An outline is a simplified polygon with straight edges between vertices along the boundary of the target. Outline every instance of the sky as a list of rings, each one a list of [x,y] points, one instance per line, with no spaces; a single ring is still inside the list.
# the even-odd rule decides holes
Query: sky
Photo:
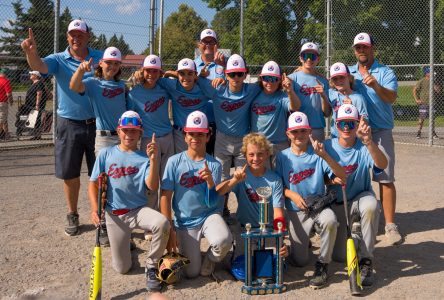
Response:
[[[73,17],[84,19],[96,35],[104,33],[109,39],[115,32],[119,38],[122,33],[125,40],[136,54],[140,53],[148,47],[149,40],[150,8],[150,0],[60,0],[60,13],[68,6]],[[216,10],[209,9],[203,1],[197,0],[164,0],[164,21],[173,12],[177,11],[180,4],[184,3],[193,7],[198,14],[210,24]],[[0,2],[0,25],[4,27],[8,19],[14,19],[15,15],[12,8],[11,1]],[[156,12],[156,23],[159,24],[159,8],[160,0],[156,0],[157,11]],[[30,3],[26,0],[21,0],[25,9],[29,8]]]

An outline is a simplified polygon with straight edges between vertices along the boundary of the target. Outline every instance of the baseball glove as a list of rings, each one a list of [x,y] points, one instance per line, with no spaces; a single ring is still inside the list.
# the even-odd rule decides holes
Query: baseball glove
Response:
[[[172,284],[180,280],[181,276],[181,269],[190,263],[190,260],[186,257],[178,253],[173,252],[165,254],[161,257],[158,263],[158,274],[156,275],[157,279],[168,284]]]
[[[323,195],[321,195],[309,196],[304,199],[308,208],[307,207],[307,212],[306,212],[308,217],[313,217],[320,213],[324,208],[329,207],[332,203],[336,202],[337,198],[336,191],[334,190],[330,190],[330,191]]]

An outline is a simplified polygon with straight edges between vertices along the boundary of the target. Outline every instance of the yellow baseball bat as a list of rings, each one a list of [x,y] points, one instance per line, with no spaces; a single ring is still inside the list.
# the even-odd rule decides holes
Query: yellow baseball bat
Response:
[[[95,246],[93,252],[91,267],[90,275],[89,294],[89,300],[101,300],[102,282],[102,259],[100,243],[99,239],[100,229],[100,224],[96,230],[96,239]],[[103,176],[101,173],[98,178],[98,213],[99,218],[101,218],[102,197],[103,189]]]

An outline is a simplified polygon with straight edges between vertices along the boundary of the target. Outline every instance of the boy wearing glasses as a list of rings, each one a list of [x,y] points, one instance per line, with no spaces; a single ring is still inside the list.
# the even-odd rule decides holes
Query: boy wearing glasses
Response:
[[[222,181],[229,179],[230,169],[233,162],[235,168],[244,166],[246,162],[245,158],[241,151],[243,137],[250,132],[250,107],[253,100],[259,94],[261,90],[258,84],[254,84],[244,83],[248,72],[245,61],[239,54],[234,54],[228,59],[225,72],[228,80],[228,85],[222,84],[213,89],[212,82],[200,75],[198,83],[204,94],[211,99],[213,99],[213,106],[217,130],[214,155],[218,161],[222,164]],[[225,208],[224,215],[229,215],[229,210]],[[225,204],[228,199],[228,194],[225,197]]]
[[[289,221],[288,228],[291,242],[290,261],[301,267],[309,264],[309,235],[315,223],[321,228],[320,236],[321,240],[320,253],[315,265],[315,272],[309,283],[311,288],[318,289],[324,287],[327,283],[328,265],[331,261],[338,223],[334,212],[329,208],[325,208],[315,216],[310,216],[306,214],[307,205],[304,199],[308,196],[324,195],[325,191],[324,177],[335,178],[338,182],[345,183],[345,171],[325,150],[323,144],[311,138],[311,129],[306,115],[301,112],[294,112],[289,116],[288,121],[287,135],[291,142],[291,147],[277,154],[276,167],[275,171],[282,177],[284,188],[285,204]]]
[[[146,263],[146,271],[147,289],[152,292],[161,290],[161,284],[156,277],[158,260],[162,257],[168,241],[170,225],[167,219],[163,215],[147,206],[146,189],[157,190],[159,185],[157,157],[157,147],[154,135],[144,151],[137,150],[137,145],[143,133],[142,122],[139,115],[133,111],[125,111],[119,120],[117,130],[120,141],[119,145],[103,148],[99,153],[92,172],[88,189],[88,193],[91,209],[91,220],[98,227],[100,223],[97,200],[98,188],[98,177],[104,171],[107,175],[107,190],[105,210],[106,222],[112,257],[112,265],[115,271],[122,274],[128,273],[132,265],[130,246],[130,239],[131,231],[137,228],[152,232],[152,238]]]
[[[336,118],[338,110],[342,104],[352,104],[358,109],[359,115],[368,118],[367,110],[365,100],[361,94],[353,90],[354,84],[354,77],[351,75],[347,66],[340,62],[337,62],[332,65],[330,69],[330,81],[329,98],[331,106],[333,110],[331,124],[331,137],[338,137],[338,133],[336,127]]]
[[[295,73],[289,75],[289,78],[295,82],[294,87],[296,93],[300,99],[301,102],[300,111],[307,115],[310,122],[313,137],[315,140],[322,141],[325,139],[325,134],[324,129],[326,125],[325,121],[325,117],[329,117],[331,113],[331,108],[328,99],[328,81],[316,71],[316,67],[320,59],[320,55],[318,46],[312,42],[308,42],[303,45],[300,51],[300,56],[299,58],[302,65]]]
[[[387,167],[387,158],[372,139],[371,129],[364,120],[362,115],[359,120],[357,108],[350,104],[344,104],[338,109],[336,124],[340,137],[325,141],[325,149],[345,170],[347,177],[346,193],[349,204],[349,214],[354,222],[352,228],[353,238],[358,240],[358,255],[360,259],[361,279],[363,286],[371,286],[373,282],[373,274],[372,261],[378,226],[380,210],[380,205],[375,196],[371,184],[369,169],[375,174],[381,173]],[[328,185],[328,188],[337,190],[337,204],[332,207],[340,223],[333,252],[333,259],[342,262],[346,262],[346,241],[347,237],[344,208],[342,203],[343,197],[340,184]],[[362,241],[359,235],[359,227],[362,234]],[[336,183],[335,178],[332,183]]]
[[[251,106],[251,116],[250,123],[252,132],[258,132],[264,134],[268,141],[272,143],[273,154],[269,158],[266,163],[267,168],[275,168],[275,158],[277,153],[289,147],[288,140],[285,133],[286,125],[286,120],[290,112],[298,110],[300,106],[300,101],[293,88],[293,82],[285,74],[281,74],[281,70],[278,64],[273,61],[269,61],[263,67],[259,79],[259,85],[263,91],[255,98]]]

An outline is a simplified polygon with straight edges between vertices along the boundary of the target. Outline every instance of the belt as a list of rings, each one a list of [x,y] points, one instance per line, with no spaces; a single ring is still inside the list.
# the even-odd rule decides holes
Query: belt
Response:
[[[183,131],[183,127],[180,127],[176,125],[173,125],[173,128],[177,130]]]
[[[82,120],[66,119],[69,120],[71,122],[82,124],[88,125],[96,123],[95,122],[95,118],[91,118],[86,120]]]
[[[98,132],[100,136],[115,136],[117,135],[117,131],[101,130],[97,130],[97,134]]]
[[[130,211],[132,210],[130,209],[119,209],[115,210],[112,210],[111,213],[116,216],[124,215],[125,214],[129,212]]]

